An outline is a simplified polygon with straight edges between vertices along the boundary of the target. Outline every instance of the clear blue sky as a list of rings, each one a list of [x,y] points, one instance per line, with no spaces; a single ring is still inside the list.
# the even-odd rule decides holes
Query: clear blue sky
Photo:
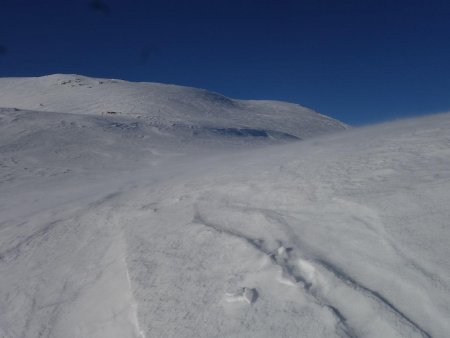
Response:
[[[79,0],[0,0],[0,76],[34,76],[55,73],[74,73],[92,76],[171,83],[204,88],[237,98],[276,99],[300,103],[351,124],[363,124],[412,115],[450,111],[450,1],[353,0],[271,0],[208,0],[105,0],[101,1]]]

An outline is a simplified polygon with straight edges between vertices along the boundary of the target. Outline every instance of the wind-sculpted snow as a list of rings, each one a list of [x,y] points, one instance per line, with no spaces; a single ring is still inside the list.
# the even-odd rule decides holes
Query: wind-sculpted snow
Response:
[[[449,230],[446,224],[450,216],[446,201],[450,183],[450,114],[420,120],[404,121],[355,131],[309,142],[258,151],[250,156],[220,157],[205,163],[197,177],[178,179],[156,191],[143,188],[128,199],[146,202],[124,222],[138,225],[128,232],[128,245],[132,260],[129,273],[138,304],[139,323],[148,336],[287,336],[412,337],[445,337],[450,328],[448,322],[450,294],[448,255]],[[247,295],[251,289],[257,294],[256,299]]]
[[[450,330],[450,253],[449,244],[450,138],[450,114],[394,122],[308,139],[307,134],[264,122],[242,125],[231,122],[221,124],[211,115],[206,123],[192,123],[186,119],[172,124],[163,119],[165,115],[136,117],[118,113],[124,107],[110,106],[102,116],[101,109],[80,114],[68,100],[66,109],[58,112],[30,106],[0,110],[0,337],[429,337],[447,337]],[[121,84],[114,81],[67,77],[55,82],[55,76],[32,80],[44,82],[41,95],[49,95],[46,85],[65,90]],[[243,103],[220,96],[191,89],[196,98],[230,110]],[[306,140],[291,142],[300,136]]]

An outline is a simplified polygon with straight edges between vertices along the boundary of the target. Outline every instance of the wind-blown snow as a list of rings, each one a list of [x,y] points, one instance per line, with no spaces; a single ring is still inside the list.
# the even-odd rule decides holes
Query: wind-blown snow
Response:
[[[449,195],[450,189],[450,113],[400,121],[306,139],[314,134],[342,129],[346,126],[298,106],[280,103],[236,101],[198,90],[155,84],[133,84],[93,79],[60,75],[34,79],[0,79],[0,106],[11,107],[0,111],[0,337],[351,337],[446,337],[450,331]],[[148,110],[139,117],[129,115],[125,90],[108,94],[118,84],[143,92],[146,107],[160,98],[168,114]],[[111,88],[87,98],[79,92],[78,83],[93,87],[100,81]],[[115,99],[124,106],[112,105],[104,108],[122,112],[120,116],[105,113],[96,103]],[[197,111],[211,96],[214,108]],[[151,115],[165,120],[161,125],[149,123]],[[306,140],[297,143],[283,134]]]

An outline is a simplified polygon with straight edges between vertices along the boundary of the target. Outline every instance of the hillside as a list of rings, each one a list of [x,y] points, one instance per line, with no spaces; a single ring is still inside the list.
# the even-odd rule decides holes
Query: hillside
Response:
[[[272,132],[303,138],[345,128],[344,124],[299,105],[274,101],[234,100],[219,94],[200,89],[155,83],[135,83],[118,80],[97,79],[74,75],[57,74],[35,78],[8,78],[0,79],[0,102],[2,107],[16,108],[26,110],[57,112],[99,116],[103,115],[139,119],[158,128],[183,127],[190,128],[200,133],[206,132],[223,134],[227,132],[227,128],[256,130],[255,132]],[[237,130],[231,130],[231,135],[236,134]]]
[[[449,227],[450,157],[450,113],[345,130],[345,125],[297,105],[266,101],[238,101],[197,89],[155,84],[138,84],[73,76],[53,75],[44,78],[0,79],[0,125],[0,337],[426,337],[446,337],[449,331],[450,301]]]

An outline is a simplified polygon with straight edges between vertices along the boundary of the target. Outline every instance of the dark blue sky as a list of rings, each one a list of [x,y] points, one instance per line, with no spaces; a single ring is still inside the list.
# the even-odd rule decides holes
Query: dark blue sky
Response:
[[[300,103],[351,124],[362,124],[405,116],[446,111],[450,111],[450,1],[316,0],[296,1],[202,0],[105,0],[101,1],[79,0],[74,1],[0,0],[0,76],[34,76],[55,73],[74,73],[92,76],[171,83],[204,88],[237,98],[276,99]]]

